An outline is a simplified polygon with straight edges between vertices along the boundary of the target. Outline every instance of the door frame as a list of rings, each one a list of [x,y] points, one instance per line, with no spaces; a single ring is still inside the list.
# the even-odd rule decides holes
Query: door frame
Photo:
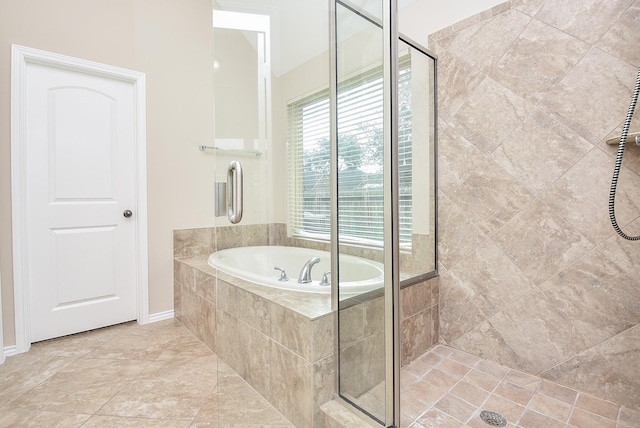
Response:
[[[146,165],[146,86],[144,73],[64,55],[13,44],[12,48],[11,79],[11,165],[13,272],[15,319],[16,353],[27,352],[31,346],[30,327],[30,306],[29,291],[27,238],[26,157],[26,72],[28,64],[35,64],[127,82],[133,84],[135,93],[135,139],[134,137],[136,212],[136,293],[137,321],[141,324],[149,323],[148,284],[147,206]]]

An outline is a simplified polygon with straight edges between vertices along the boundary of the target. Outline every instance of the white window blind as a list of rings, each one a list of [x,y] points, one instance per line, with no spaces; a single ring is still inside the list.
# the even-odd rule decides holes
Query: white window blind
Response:
[[[378,67],[339,84],[337,105],[338,115],[338,220],[341,241],[380,246],[383,242],[383,177],[382,173],[383,139],[383,90],[382,70]],[[289,146],[289,227],[291,235],[329,241],[330,233],[330,208],[329,92],[327,88],[288,105]],[[410,63],[408,57],[400,63],[399,84],[399,153],[400,245],[406,248],[411,246],[412,220],[412,193],[411,82]]]

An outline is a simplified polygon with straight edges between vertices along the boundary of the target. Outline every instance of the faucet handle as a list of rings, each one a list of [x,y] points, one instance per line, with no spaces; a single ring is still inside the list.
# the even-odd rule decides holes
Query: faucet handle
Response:
[[[327,271],[325,272],[324,272],[320,283],[318,284],[321,286],[328,286],[330,285],[330,281],[328,279],[328,275],[332,274],[331,273],[331,271]]]
[[[281,273],[279,280],[281,282],[285,282],[289,280],[289,279],[284,269],[279,267],[274,267],[274,270],[278,270],[282,272]]]

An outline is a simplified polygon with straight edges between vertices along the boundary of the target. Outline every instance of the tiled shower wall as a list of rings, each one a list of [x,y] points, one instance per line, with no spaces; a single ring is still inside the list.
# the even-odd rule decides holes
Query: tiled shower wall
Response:
[[[429,42],[439,59],[439,192],[440,318],[441,340],[454,347],[634,408],[640,408],[640,242],[628,242],[616,236],[608,220],[608,195],[616,147],[605,145],[605,140],[620,134],[640,62],[640,0],[514,0],[432,35]],[[640,234],[640,147],[627,145],[617,196],[618,221],[631,234]],[[636,114],[630,131],[640,131],[640,112]]]

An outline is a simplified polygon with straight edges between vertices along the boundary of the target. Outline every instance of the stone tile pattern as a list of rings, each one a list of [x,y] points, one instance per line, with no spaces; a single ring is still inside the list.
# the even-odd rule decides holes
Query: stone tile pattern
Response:
[[[255,427],[256,421],[264,428],[293,428],[292,424],[197,338],[175,319],[142,326],[133,322],[33,344],[30,351],[8,358],[0,368],[0,427],[112,427],[121,426],[177,428],[182,427]]]
[[[340,323],[341,393],[380,419],[384,419],[384,381],[385,375],[384,326],[384,298],[381,296],[371,299],[353,298],[349,307],[340,310]],[[401,303],[400,313],[401,321],[401,355],[402,367],[407,365],[437,344],[438,334],[438,277],[402,289],[400,297]]]
[[[173,239],[174,257],[181,258],[211,253],[219,249],[233,248],[239,246],[262,245],[281,245],[330,251],[330,244],[323,242],[291,237],[288,237],[286,224],[280,223],[243,225],[206,228],[186,229],[179,229],[174,231]],[[434,270],[433,264],[435,248],[433,235],[412,234],[412,253],[401,253],[401,269],[403,274],[410,275],[420,275]],[[378,249],[343,245],[340,250],[345,254],[353,255],[381,262],[383,261],[383,252]]]
[[[0,427],[101,427],[130,426],[143,427],[290,428],[294,426],[257,391],[175,319],[142,326],[132,322],[34,344],[29,352],[8,358],[0,368]],[[401,373],[403,427],[485,427],[477,419],[478,410],[489,409],[500,412],[510,420],[510,427],[607,427],[630,428],[640,426],[640,412],[477,357],[441,344],[404,367]],[[327,410],[340,406],[329,401],[324,407],[320,427],[365,427],[370,425],[348,412]]]
[[[608,194],[617,147],[604,144],[607,139],[620,134],[640,62],[638,21],[640,0],[585,1],[541,0],[514,0],[431,35],[428,43],[439,57],[439,187],[440,339],[441,343],[630,407],[640,408],[640,280],[640,244],[618,238],[608,220]],[[640,148],[629,143],[625,153],[616,202],[618,221],[629,234],[640,235]],[[640,130],[640,114],[636,112],[631,132]],[[534,421],[537,416],[530,416],[529,426],[553,426]],[[448,406],[455,407],[457,402],[451,397]],[[580,410],[571,412],[578,419]]]
[[[412,428],[442,427],[457,428],[484,428],[489,426],[480,419],[479,415],[482,410],[498,412],[507,419],[507,427],[562,428],[568,427],[628,428],[640,426],[640,412],[558,384],[536,376],[489,361],[450,347],[439,345],[405,367],[401,373],[401,426]]]
[[[281,293],[257,294],[215,277],[215,270],[206,265],[205,256],[216,248],[206,240],[217,238],[217,248],[228,248],[238,245],[261,245],[278,244],[303,246],[326,250],[326,245],[304,240],[287,238],[284,224],[179,230],[174,232],[174,309],[176,316],[191,332],[228,364],[282,413],[299,426],[316,426],[320,421],[319,407],[330,399],[334,390],[333,315],[327,312],[322,319],[311,319],[282,304],[292,298]],[[384,359],[383,300],[378,298],[359,302],[346,311],[341,323],[343,341],[342,352],[345,393],[357,398],[377,386],[384,377]],[[402,362],[405,366],[437,343],[439,323],[438,318],[438,277],[404,288],[401,292]],[[283,387],[291,384],[299,386],[300,390]],[[360,256],[375,256],[361,251]],[[194,256],[200,250],[201,256]]]
[[[209,254],[218,248],[222,249],[250,245],[281,245],[330,251],[328,244],[320,242],[288,237],[285,224],[227,226],[216,228],[186,229],[174,231],[174,256],[178,259],[199,255]],[[439,280],[435,278],[401,289],[401,319],[403,324],[402,365],[405,365],[425,352],[438,342],[439,333],[438,286]],[[418,266],[429,269],[428,264],[418,260],[433,260],[431,240],[430,236],[414,234],[413,239],[414,251],[410,254],[402,254],[401,273],[417,272],[426,273]],[[186,299],[188,306],[193,309],[200,307],[196,312],[201,314],[207,305],[215,318],[215,293],[205,291],[214,289],[198,272],[192,273],[196,275],[195,282],[188,282],[192,291]],[[382,255],[379,250],[346,246],[340,249],[345,253],[374,260],[381,261]],[[205,317],[197,317],[191,319],[185,318],[184,322],[200,339],[204,340],[201,333]],[[370,324],[374,319],[381,321],[383,313],[374,314],[373,309],[380,306],[369,302],[367,306]],[[174,265],[175,281],[183,286],[187,283],[179,265]],[[181,294],[181,289],[176,289],[173,294],[177,300]]]
[[[175,259],[174,272],[174,298],[176,318],[256,391],[297,426],[314,426],[313,418],[318,418],[320,406],[331,399],[335,376],[333,358],[333,318],[330,312],[320,318],[313,320],[284,307],[273,301],[216,278],[213,268],[203,272],[193,258]]]
[[[426,281],[401,289],[400,295],[401,341],[401,365],[404,367],[426,352],[438,343],[439,337],[439,276]]]

